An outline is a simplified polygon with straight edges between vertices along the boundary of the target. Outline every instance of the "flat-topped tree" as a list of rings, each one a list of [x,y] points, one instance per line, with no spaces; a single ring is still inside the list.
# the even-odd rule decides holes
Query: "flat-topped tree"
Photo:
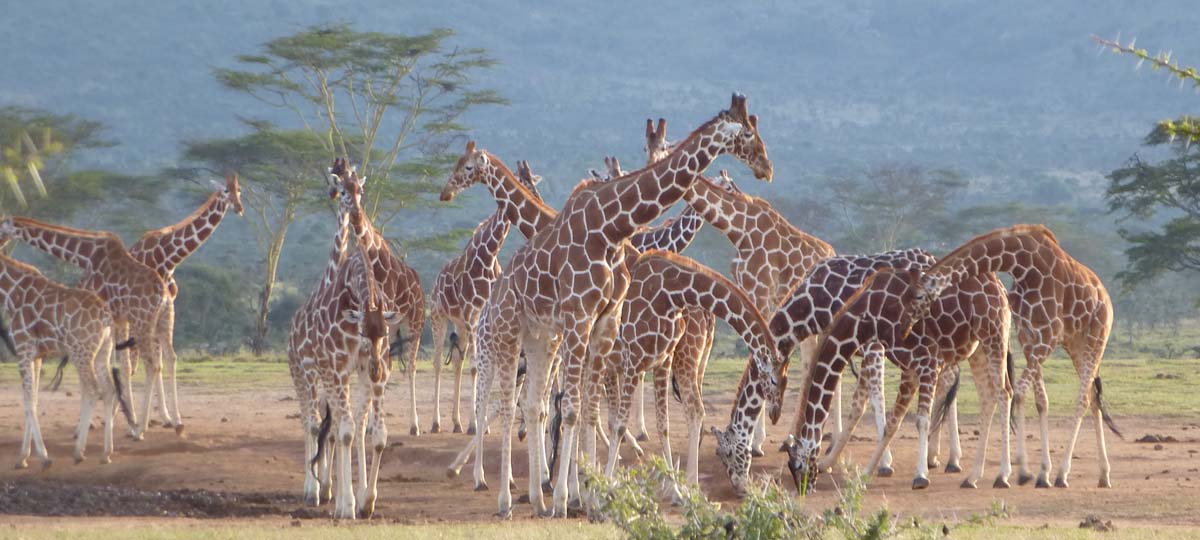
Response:
[[[595,183],[576,188],[554,219],[514,255],[481,314],[476,345],[481,365],[486,361],[498,370],[500,390],[501,482],[511,479],[511,427],[514,403],[513,387],[518,354],[524,349],[528,366],[526,387],[530,418],[540,418],[544,412],[544,396],[552,360],[563,346],[563,433],[559,445],[559,470],[554,493],[554,513],[565,517],[568,494],[567,479],[575,453],[576,429],[584,398],[582,385],[589,352],[600,356],[607,351],[590,349],[591,340],[612,344],[618,326],[621,304],[628,281],[624,247],[628,238],[684,196],[699,174],[719,155],[729,153],[750,167],[756,177],[770,180],[773,168],[757,129],[757,118],[747,114],[745,96],[734,95],[731,107],[702,125],[660,162],[606,183]],[[530,462],[530,498],[535,514],[544,512],[542,497],[542,434],[535,428],[528,437]],[[511,493],[500,489],[499,515],[511,515]],[[481,374],[477,392],[483,396],[490,387],[491,374]],[[595,458],[594,448],[584,448],[591,459]],[[481,447],[477,447],[477,462],[482,462]],[[477,416],[483,416],[477,401]]]
[[[360,174],[370,182],[365,188],[364,211],[382,227],[402,209],[432,189],[424,180],[442,175],[452,163],[446,153],[450,144],[467,129],[460,121],[465,113],[481,106],[507,103],[494,90],[481,87],[475,81],[497,62],[484,49],[460,46],[453,30],[440,28],[414,34],[361,31],[346,23],[317,24],[261,44],[255,52],[235,57],[239,67],[217,70],[213,73],[224,87],[245,93],[295,116],[294,126],[320,138],[326,156],[343,156],[358,165]]]

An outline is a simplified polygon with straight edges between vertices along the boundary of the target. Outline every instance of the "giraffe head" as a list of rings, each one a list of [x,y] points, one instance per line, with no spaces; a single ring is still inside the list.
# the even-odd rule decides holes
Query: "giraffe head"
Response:
[[[213,180],[214,187],[217,191],[217,194],[226,205],[232,208],[241,217],[244,213],[244,209],[242,204],[239,180],[236,172],[227,172],[225,175],[225,184]]]
[[[747,440],[737,436],[729,429],[722,431],[714,426],[709,428],[716,441],[716,453],[724,466],[735,490],[739,496],[743,494],[749,479],[749,473],[751,462],[751,454]]]
[[[757,179],[771,181],[773,174],[773,166],[768,156],[765,144],[758,133],[758,117],[747,113],[746,96],[735,93],[732,98],[730,108],[718,114],[716,131],[725,135],[724,151],[742,162],[749,167]]]
[[[773,353],[769,359],[751,358],[753,365],[743,376],[751,375],[751,380],[743,380],[730,422],[724,432],[714,427],[709,428],[717,441],[716,454],[724,466],[735,490],[741,496],[744,492],[750,477],[750,468],[752,457],[750,449],[755,424],[763,408],[773,422],[777,421],[782,411],[782,400],[787,376],[769,367],[765,372],[757,366],[778,366],[779,355]]]
[[[730,176],[727,170],[721,168],[718,177],[712,179],[714,185],[719,187],[729,193],[736,194],[743,194],[744,192],[737,186],[735,182]]]
[[[929,315],[932,305],[951,284],[951,275],[940,273],[923,273],[914,268],[907,271],[909,282],[907,293],[902,300],[904,319],[901,324],[904,329],[903,337],[907,337],[911,332],[916,322],[925,318]]]
[[[483,174],[490,164],[487,153],[481,149],[477,149],[474,141],[468,141],[463,155],[459,158],[451,175],[440,195],[440,200],[446,202],[452,201],[457,194],[474,184],[483,180]]]
[[[517,163],[517,179],[532,193],[540,200],[542,197],[537,189],[537,185],[543,180],[542,176],[534,174],[531,170],[527,160],[519,160]]]
[[[807,493],[815,484],[819,470],[817,466],[818,451],[817,442],[804,438],[798,439],[793,435],[789,435],[784,445],[788,454],[788,466],[797,490],[802,494]]]
[[[389,369],[388,339],[389,329],[402,323],[401,318],[397,312],[383,310],[378,289],[365,249],[367,225],[360,208],[352,208],[349,220],[357,241],[358,251],[358,259],[355,266],[358,274],[351,279],[351,286],[356,288],[360,300],[358,309],[348,309],[343,312],[343,319],[356,328],[356,335],[368,346],[369,376],[373,382],[386,381]]]
[[[356,167],[352,166],[343,158],[336,158],[333,166],[328,169],[327,182],[329,186],[329,195],[331,199],[338,199],[339,215],[350,215],[355,208],[361,208],[361,201],[366,178],[358,175]]]
[[[646,121],[646,145],[644,149],[647,155],[647,164],[652,164],[665,158],[671,151],[671,145],[666,139],[666,120],[662,118],[658,119],[657,129],[654,125],[652,120],[648,118]]]

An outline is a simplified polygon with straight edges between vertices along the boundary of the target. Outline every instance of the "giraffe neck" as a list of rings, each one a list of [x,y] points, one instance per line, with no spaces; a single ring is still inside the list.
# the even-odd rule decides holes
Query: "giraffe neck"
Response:
[[[335,231],[332,249],[328,258],[326,267],[319,282],[324,286],[329,286],[333,284],[339,266],[345,257],[347,246],[350,226],[349,225],[349,215],[339,210],[337,217],[338,221],[338,225]]]
[[[480,172],[498,205],[498,210],[503,213],[506,221],[516,227],[527,240],[535,234],[551,222],[557,213],[531,191],[495,156],[488,153],[488,170]]]
[[[497,258],[506,238],[510,225],[505,219],[499,209],[477,227],[463,252],[475,257],[486,267],[490,268]]]
[[[928,269],[929,274],[950,276],[950,283],[958,283],[967,277],[1000,272],[1012,274],[1014,279],[1021,280],[1031,271],[1047,275],[1059,268],[1064,254],[1053,234],[1043,226],[1018,225],[1014,227],[980,236],[959,247]]]
[[[725,235],[736,248],[741,249],[746,243],[748,236],[747,231],[736,225],[739,216],[747,216],[751,206],[751,199],[746,195],[732,193],[714,184],[711,180],[702,177],[694,183],[685,196],[690,208],[694,209],[705,221]]]
[[[50,281],[35,268],[0,254],[0,293],[3,297],[3,301],[6,312],[11,315],[14,311],[21,309],[23,302],[18,302],[17,296],[24,292],[44,289]]]
[[[150,266],[158,271],[161,276],[169,277],[177,266],[198,249],[215,231],[223,219],[230,205],[217,193],[213,193],[203,205],[189,217],[174,225],[169,227],[156,239],[153,246],[143,246],[139,244],[137,252],[152,252],[154,248],[161,249],[165,256],[163,261]]]
[[[109,250],[119,245],[119,241],[113,234],[66,228],[47,224],[26,218],[15,217],[10,219],[14,236],[36,248],[64,261],[68,262],[88,271],[94,270],[110,255]]]
[[[676,218],[669,224],[636,234],[631,237],[631,244],[640,252],[659,250],[675,253],[680,253],[689,246],[704,223],[703,218],[692,208],[688,207]]]
[[[822,427],[830,412],[836,386],[842,372],[851,360],[851,356],[859,349],[859,343],[856,337],[859,321],[852,317],[839,317],[821,338],[816,355],[801,385],[801,401],[803,409],[797,419],[798,423],[793,431],[801,441],[814,447],[819,446],[822,434]]]
[[[673,149],[667,157],[644,168],[609,182],[584,188],[592,193],[606,218],[595,232],[601,233],[614,244],[629,238],[640,228],[650,223],[669,207],[685,196],[697,178],[715,158],[724,153],[729,135],[719,130],[720,119],[713,119],[703,125]]]

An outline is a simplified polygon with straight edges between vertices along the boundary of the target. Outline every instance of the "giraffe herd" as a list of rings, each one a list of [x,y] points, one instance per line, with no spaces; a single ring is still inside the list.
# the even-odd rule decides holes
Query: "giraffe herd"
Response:
[[[711,162],[726,153],[767,183],[775,176],[764,139],[743,95],[734,94],[729,105],[673,145],[667,141],[666,122],[646,120],[646,166],[627,174],[614,156],[577,185],[558,210],[543,201],[528,162],[518,161],[515,174],[495,155],[468,142],[439,196],[447,202],[477,183],[487,187],[497,206],[475,229],[464,250],[440,270],[426,299],[417,273],[394,253],[361,206],[366,179],[341,157],[326,171],[330,198],[336,201],[333,242],[322,276],[292,320],[287,353],[304,441],[304,503],[333,502],[333,517],[352,519],[373,515],[380,467],[388,441],[384,397],[396,357],[408,383],[411,436],[419,436],[416,369],[427,311],[432,324],[434,369],[432,433],[442,432],[442,370],[454,363],[451,427],[470,436],[448,471],[453,477],[472,457],[475,488],[484,491],[485,444],[489,434],[499,438],[498,517],[513,513],[512,429],[519,407],[528,436],[527,499],[535,516],[566,516],[570,507],[593,504],[580,473],[587,466],[614,475],[625,440],[642,456],[644,376],[650,372],[661,452],[674,467],[667,412],[672,392],[683,404],[687,421],[685,481],[697,483],[706,409],[700,390],[719,318],[729,324],[749,350],[725,429],[711,428],[717,455],[738,494],[751,482],[751,460],[762,455],[766,424],[782,417],[791,353],[800,351],[799,399],[793,428],[783,447],[797,490],[812,489],[820,472],[833,468],[869,401],[874,410],[878,439],[867,470],[892,475],[890,444],[916,394],[917,458],[913,489],[930,486],[929,470],[939,465],[935,404],[946,410],[951,443],[946,472],[961,470],[954,393],[962,360],[966,360],[980,396],[982,425],[974,466],[961,485],[972,489],[983,476],[993,416],[999,410],[999,471],[992,486],[1007,489],[1011,472],[1010,405],[1017,449],[1018,483],[1048,487],[1051,469],[1043,362],[1062,344],[1080,376],[1074,427],[1054,484],[1066,488],[1076,441],[1085,414],[1095,419],[1102,488],[1111,486],[1103,426],[1116,430],[1103,409],[1099,367],[1113,321],[1112,302],[1095,273],[1069,255],[1045,226],[1019,225],[981,235],[939,260],[920,248],[849,257],[790,223],[769,201],[743,193],[726,170],[711,178],[703,175]],[[78,288],[58,284],[27,264],[0,254],[0,289],[9,326],[0,328],[7,349],[18,358],[26,421],[17,467],[25,467],[32,451],[50,466],[38,422],[37,399],[42,359],[64,353],[79,373],[82,400],[73,458],[83,460],[93,409],[101,401],[105,464],[112,459],[114,414],[119,406],[136,441],[144,438],[154,406],[166,426],[185,432],[175,376],[176,267],[210,237],[229,210],[243,214],[238,176],[230,173],[198,210],[175,225],[148,232],[128,249],[113,233],[73,229],[21,217],[0,218],[0,246],[15,238],[84,270]],[[735,248],[728,278],[682,255],[705,222]],[[1022,404],[1031,390],[1039,416],[1042,460],[1036,478],[1027,465]],[[863,357],[846,427],[841,426],[840,374]],[[900,370],[899,392],[890,412],[885,410],[882,376],[886,359]],[[1014,383],[1009,345],[1014,317],[1026,369]],[[131,379],[140,360],[146,365],[142,408],[133,409]],[[459,410],[464,369],[473,390],[466,430]],[[525,240],[502,265],[500,253],[512,228]],[[651,225],[679,201],[685,210],[657,226]],[[832,432],[828,454],[821,455],[822,431]]]

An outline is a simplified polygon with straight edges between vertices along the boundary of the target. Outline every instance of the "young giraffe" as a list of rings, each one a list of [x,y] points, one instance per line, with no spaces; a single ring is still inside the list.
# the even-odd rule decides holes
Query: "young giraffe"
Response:
[[[171,396],[169,403],[173,410],[164,405],[160,408],[170,413],[164,418],[166,427],[174,427],[177,434],[182,434],[184,426],[179,408],[176,378],[176,355],[173,342],[175,318],[175,299],[178,293],[178,285],[173,275],[176,267],[201,246],[213,234],[231,207],[240,217],[244,212],[241,200],[239,181],[236,173],[227,173],[224,184],[213,182],[216,189],[200,207],[185,219],[173,225],[146,232],[129,250],[131,256],[143,264],[155,270],[167,284],[170,296],[159,317],[156,333],[158,337]],[[155,381],[156,391],[160,400],[167,401],[162,374]]]
[[[436,276],[431,293],[430,305],[431,309],[430,318],[435,349],[434,361],[435,375],[433,424],[430,432],[439,433],[441,415],[440,402],[443,349],[448,325],[452,324],[463,337],[455,334],[453,348],[461,340],[466,347],[456,360],[452,417],[454,434],[462,432],[460,409],[461,384],[464,359],[470,357],[472,329],[484,302],[491,292],[492,286],[500,273],[499,254],[511,225],[500,208],[477,226],[462,253],[447,263]],[[526,161],[518,161],[518,178],[532,194],[540,198],[536,191],[536,184],[542,177],[533,175]],[[473,417],[467,432],[473,434],[476,427],[476,421]]]
[[[382,309],[398,313],[402,321],[402,332],[398,337],[401,360],[408,381],[411,418],[410,435],[420,436],[416,392],[416,361],[419,354],[419,346],[426,316],[426,301],[417,271],[394,255],[388,243],[369,220],[364,220],[367,247],[365,251],[384,301]],[[366,178],[359,176],[353,167],[348,167],[343,159],[341,168],[334,167],[332,174],[338,175],[343,186],[353,183],[359,185],[355,196],[361,198]],[[352,196],[350,190],[343,187],[341,205],[351,204],[347,198]],[[380,403],[373,403],[373,413],[383,414]]]
[[[80,419],[75,434],[74,458],[76,463],[83,461],[92,414],[97,399],[103,399],[104,453],[100,463],[110,463],[113,450],[113,415],[118,401],[130,425],[135,424],[128,401],[122,398],[118,370],[109,368],[114,349],[113,318],[105,302],[92,291],[67,287],[45,277],[34,267],[0,255],[0,293],[5,311],[11,316],[11,330],[0,327],[5,344],[18,361],[25,412],[24,430],[17,468],[26,469],[32,442],[42,463],[42,469],[48,468],[51,462],[44,444],[38,418],[38,394],[42,358],[50,354],[65,353],[74,363],[79,374],[81,399]],[[123,350],[131,343],[116,345]]]
[[[1099,369],[1113,321],[1113,307],[1105,286],[1092,270],[1069,255],[1059,244],[1053,233],[1043,225],[1017,225],[978,236],[956,249],[927,271],[917,292],[908,303],[915,317],[926,313],[938,298],[936,285],[945,280],[955,283],[981,273],[1000,272],[1011,274],[1014,281],[1009,294],[1018,326],[1018,338],[1027,360],[1027,366],[1016,386],[1015,399],[1017,406],[1017,447],[1020,470],[1018,480],[1023,485],[1034,478],[1027,470],[1024,442],[1024,415],[1021,405],[1030,386],[1034,387],[1041,428],[1041,468],[1037,476],[1037,487],[1048,487],[1051,467],[1048,436],[1047,402],[1041,368],[1044,361],[1059,345],[1063,346],[1075,366],[1079,380],[1074,426],[1055,483],[1055,487],[1067,487],[1074,449],[1083,417],[1090,410],[1095,421],[1100,470],[1099,487],[1112,487],[1102,422],[1120,436],[1102,406]]]
[[[818,471],[829,463],[815,464],[824,420],[839,376],[855,352],[864,349],[866,355],[885,355],[902,370],[902,379],[892,414],[872,456],[868,470],[874,470],[904,416],[915,388],[919,394],[917,415],[918,445],[917,471],[912,489],[929,487],[927,449],[931,405],[939,372],[976,353],[977,347],[987,361],[972,363],[981,405],[982,431],[974,468],[962,485],[973,489],[983,473],[991,422],[998,405],[1001,413],[1001,467],[993,487],[1007,487],[1010,470],[1008,421],[1011,390],[1005,375],[1011,316],[1003,284],[991,273],[972,276],[952,286],[926,316],[910,319],[905,304],[912,301],[921,273],[916,268],[900,271],[884,268],[871,275],[820,334],[816,360],[811,364],[801,389],[801,423],[789,439],[789,466],[798,489],[811,487]],[[847,438],[842,436],[826,461],[834,460]],[[851,429],[858,418],[851,416]]]
[[[845,303],[875,271],[885,268],[896,270],[918,269],[923,270],[933,265],[937,260],[922,248],[890,251],[867,256],[855,255],[831,257],[816,265],[806,276],[803,282],[796,286],[771,319],[771,330],[777,341],[777,347],[784,358],[789,357],[799,344],[821,333]],[[864,355],[851,410],[859,410],[869,398],[874,411],[878,436],[882,438],[885,426],[885,403],[883,393],[884,359],[876,355]],[[951,444],[947,472],[960,472],[958,461],[962,455],[957,432],[957,409],[952,402],[946,406]],[[957,365],[943,371],[938,387],[939,397],[949,391],[957,379],[959,370]],[[885,448],[877,475],[886,477],[893,474],[891,451]],[[930,465],[936,468],[936,446],[930,457]],[[844,429],[838,436],[848,437],[852,434]]]
[[[631,267],[630,285],[622,312],[624,317],[617,343],[606,359],[606,369],[612,374],[615,397],[609,405],[612,418],[609,453],[606,474],[611,475],[615,469],[620,441],[624,434],[636,383],[647,370],[654,369],[656,411],[663,452],[668,463],[673,463],[669,439],[668,404],[672,354],[679,341],[683,311],[688,308],[703,309],[727,321],[750,348],[750,362],[780,370],[782,366],[766,321],[743,291],[726,278],[690,259],[665,252],[654,251],[642,254]],[[689,438],[688,447],[687,480],[693,483],[698,482],[698,455],[704,411],[698,380],[686,380],[679,391],[687,409]]]
[[[324,458],[328,430],[336,423],[335,472],[336,489],[334,517],[353,519],[358,516],[368,517],[373,513],[378,473],[387,437],[384,415],[375,409],[382,400],[389,374],[388,345],[389,328],[402,323],[400,314],[382,308],[386,301],[375,282],[367,250],[371,243],[370,229],[359,208],[353,208],[339,228],[347,222],[355,239],[355,251],[345,252],[345,235],[337,235],[329,264],[334,267],[331,275],[328,268],[317,288],[293,318],[289,350],[289,363],[294,374],[303,373],[303,381],[296,381],[305,431],[306,459],[313,455],[312,464],[306,463],[305,501],[314,505],[320,501],[313,466]],[[374,450],[371,473],[366,473],[365,452],[358,452],[360,491],[356,498],[353,488],[351,443],[365,439],[369,417]],[[322,402],[326,407],[326,419],[317,430],[313,409]],[[352,403],[350,378],[357,374],[357,383]]]
[[[135,440],[142,440],[147,429],[154,382],[160,375],[161,361],[156,332],[159,317],[170,296],[165,283],[157,273],[130,256],[119,238],[113,233],[87,231],[56,226],[23,217],[11,217],[0,221],[0,246],[15,237],[55,257],[80,267],[85,271],[79,287],[95,292],[107,302],[114,319],[115,339],[122,343],[132,338],[137,345],[128,349],[122,370],[128,381],[139,358],[146,358],[146,385],[140,422],[131,426],[131,434]],[[124,392],[126,401],[132,402],[131,385],[125,385]],[[165,400],[159,400],[160,412],[166,418]],[[132,418],[139,420],[135,413]]]
[[[744,96],[734,95],[731,108],[702,125],[664,160],[611,182],[580,186],[567,200],[563,209],[548,226],[515,253],[484,308],[475,340],[480,370],[477,395],[486,395],[495,370],[500,389],[501,482],[511,480],[511,437],[516,359],[523,347],[527,358],[526,392],[530,418],[542,418],[546,404],[542,398],[558,346],[566,347],[563,362],[563,431],[558,452],[560,459],[553,499],[553,514],[565,517],[568,494],[568,474],[575,455],[576,429],[586,382],[590,391],[601,374],[585,359],[602,357],[614,339],[628,277],[625,243],[639,228],[653,220],[686,193],[698,174],[716,157],[727,152],[748,165],[760,179],[771,179],[772,166],[757,132],[757,118],[747,114]],[[535,515],[545,512],[541,490],[544,447],[540,430],[533,429],[529,437],[529,497]],[[499,489],[499,516],[511,517],[511,492]],[[589,459],[595,459],[594,437],[582,449]],[[482,448],[476,440],[476,467],[482,462]],[[477,398],[477,417],[485,414]]]

